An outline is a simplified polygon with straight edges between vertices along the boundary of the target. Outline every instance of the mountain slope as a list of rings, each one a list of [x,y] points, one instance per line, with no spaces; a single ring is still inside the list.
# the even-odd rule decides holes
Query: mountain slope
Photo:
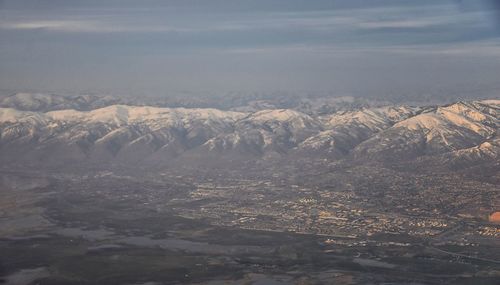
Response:
[[[384,157],[397,159],[401,157],[409,158],[418,156],[457,151],[477,146],[496,137],[500,126],[499,117],[499,101],[483,102],[460,102],[447,106],[433,108],[397,123],[360,144],[355,150],[356,156]]]
[[[321,118],[324,123],[326,130],[310,137],[300,144],[300,149],[304,151],[337,156],[342,156],[348,154],[350,150],[363,141],[369,138],[375,134],[390,127],[395,123],[414,115],[420,109],[404,106],[399,107],[387,107],[367,109],[363,109],[358,111],[344,112],[327,116]]]

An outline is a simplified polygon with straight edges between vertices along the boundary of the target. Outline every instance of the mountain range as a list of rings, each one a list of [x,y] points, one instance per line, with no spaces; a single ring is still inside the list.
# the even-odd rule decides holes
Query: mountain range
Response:
[[[438,106],[407,106],[401,105],[352,108],[321,113],[305,113],[298,108],[282,109],[241,109],[237,111],[208,108],[172,108],[113,104],[111,99],[74,100],[87,107],[76,107],[67,101],[44,97],[44,100],[23,100],[10,103],[4,99],[0,114],[0,161],[3,166],[54,166],[77,165],[101,166],[108,165],[166,165],[190,163],[206,160],[219,161],[272,160],[278,158],[302,158],[311,159],[390,162],[420,160],[431,160],[455,166],[497,162],[500,146],[498,135],[499,126],[500,100],[467,101]]]

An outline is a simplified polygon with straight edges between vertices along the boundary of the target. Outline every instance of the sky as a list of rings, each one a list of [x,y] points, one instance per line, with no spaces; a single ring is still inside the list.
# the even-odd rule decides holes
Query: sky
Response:
[[[336,96],[401,97],[416,99],[427,96],[464,97],[499,97],[500,90],[500,0],[397,0],[280,0],[140,0],[32,0],[0,0],[0,90],[67,93],[103,93],[117,95],[144,96],[148,95],[165,96],[178,93],[193,94],[220,94],[226,92],[265,92],[324,93]]]

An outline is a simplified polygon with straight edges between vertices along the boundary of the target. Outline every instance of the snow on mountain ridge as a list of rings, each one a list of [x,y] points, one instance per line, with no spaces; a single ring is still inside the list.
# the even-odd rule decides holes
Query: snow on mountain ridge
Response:
[[[489,115],[482,113],[472,105],[462,103],[462,101],[448,106],[435,108],[437,109],[432,112],[426,112],[395,124],[394,127],[404,127],[414,131],[424,129],[428,130],[439,129],[446,131],[450,125],[453,125],[465,128],[484,136],[490,135],[496,131],[484,123],[495,125],[498,125],[498,119]]]
[[[272,120],[284,122],[296,119],[298,118],[302,119],[313,120],[309,115],[293,110],[289,109],[269,109],[267,110],[262,110],[254,113],[249,116],[252,120],[261,121],[268,121]]]
[[[114,105],[90,111],[63,110],[57,111],[53,111],[44,113],[53,119],[64,121],[82,121],[97,122],[111,122],[120,125],[134,123],[140,121],[167,119],[174,120],[182,120],[187,118],[206,119],[213,119],[217,118],[224,119],[238,119],[244,116],[245,113],[226,111],[222,111],[215,109],[197,109],[175,108],[168,108],[152,107],[119,105]]]
[[[483,100],[477,101],[477,102],[489,105],[495,105],[500,107],[500,99],[486,99],[488,100]]]
[[[41,123],[46,122],[48,118],[42,113],[33,112],[27,111],[21,111],[11,108],[0,108],[0,123],[4,123],[4,122],[8,123],[21,122],[33,121]]]
[[[353,123],[361,124],[373,130],[379,130],[383,127],[407,118],[415,114],[418,109],[406,106],[401,106],[399,107],[390,107],[368,108],[364,108],[358,111],[344,112],[340,114],[335,114],[325,117],[326,123],[329,127],[333,127]]]

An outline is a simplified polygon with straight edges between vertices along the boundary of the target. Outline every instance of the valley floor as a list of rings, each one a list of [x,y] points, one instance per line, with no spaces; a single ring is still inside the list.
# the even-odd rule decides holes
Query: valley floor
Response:
[[[413,176],[400,179],[401,173],[386,170],[364,168],[362,177],[355,179],[347,173],[361,169],[348,169],[344,172],[332,171],[309,179],[280,172],[259,173],[248,171],[245,177],[228,172],[223,178],[208,172],[184,176],[171,172],[145,174],[136,177],[127,173],[102,172],[85,175],[52,175],[37,173],[1,172],[0,235],[0,276],[6,284],[122,284],[346,284],[496,284],[500,275],[500,262],[497,253],[500,248],[500,227],[472,216],[497,198],[498,190],[494,185],[469,179],[446,176]],[[432,192],[434,198],[423,201],[421,197],[429,197]],[[481,196],[477,196],[477,187],[482,187]]]

